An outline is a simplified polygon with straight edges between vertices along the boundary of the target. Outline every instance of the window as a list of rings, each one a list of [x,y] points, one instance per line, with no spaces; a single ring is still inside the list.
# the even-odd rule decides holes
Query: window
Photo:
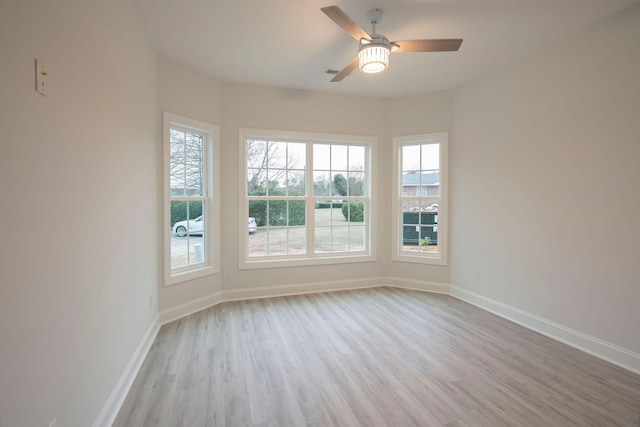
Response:
[[[393,255],[393,260],[402,261],[446,265],[448,229],[447,192],[447,133],[438,133],[394,138],[395,166],[394,198],[396,205],[393,214],[395,248]]]
[[[164,112],[163,119],[164,173],[165,286],[218,272],[218,255],[219,251],[214,242],[220,241],[215,237],[218,232],[219,206],[217,201],[218,169],[218,128],[214,125]]]
[[[374,138],[243,129],[241,133],[241,182],[245,183],[240,200],[240,212],[249,218],[241,223],[249,225],[240,228],[241,268],[259,268],[271,266],[322,264],[340,262],[357,262],[373,260],[371,234],[371,161]]]

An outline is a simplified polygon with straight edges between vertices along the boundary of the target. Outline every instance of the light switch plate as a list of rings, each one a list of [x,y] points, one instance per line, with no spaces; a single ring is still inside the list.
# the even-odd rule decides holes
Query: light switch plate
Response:
[[[35,62],[36,74],[36,91],[44,96],[47,96],[47,90],[48,86],[47,81],[47,74],[46,67],[42,64],[36,58]]]

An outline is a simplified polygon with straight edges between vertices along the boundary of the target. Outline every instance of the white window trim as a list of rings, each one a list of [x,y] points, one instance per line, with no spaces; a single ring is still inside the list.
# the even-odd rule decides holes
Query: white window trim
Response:
[[[392,239],[393,245],[392,261],[437,265],[447,265],[449,225],[448,194],[448,132],[435,133],[403,136],[393,138],[392,197],[394,206],[392,210]],[[439,254],[417,253],[413,254],[402,252],[401,211],[402,207],[400,202],[401,190],[402,185],[400,175],[402,168],[399,150],[402,145],[409,144],[427,143],[438,139],[440,146],[440,197],[438,209],[438,240]]]
[[[377,137],[361,136],[259,129],[240,128],[239,133],[239,216],[241,220],[238,232],[239,252],[239,270],[254,269],[352,263],[375,262],[377,249],[375,216],[376,208],[376,185],[374,181],[372,172],[377,156]],[[246,139],[252,137],[281,139],[289,141],[333,143],[360,143],[369,145],[369,154],[367,172],[369,205],[366,214],[368,229],[367,240],[370,244],[366,253],[353,253],[302,255],[291,255],[278,258],[263,259],[258,257],[250,259],[248,252],[248,225],[246,220],[242,221],[242,218],[248,218],[247,176],[246,153]],[[314,223],[313,204],[307,203],[306,226],[312,228]],[[307,195],[312,194],[313,180],[307,180]],[[312,154],[307,152],[307,168],[311,169],[311,162]],[[279,200],[287,197],[278,197]],[[314,244],[308,241],[308,245]]]
[[[205,122],[164,111],[163,116],[163,215],[164,259],[164,286],[170,286],[221,272],[220,271],[220,189],[220,132],[218,126]],[[205,164],[204,166],[207,171],[207,194],[208,200],[205,204],[205,231],[205,253],[207,254],[205,262],[191,267],[182,268],[177,272],[171,270],[171,258],[170,177],[169,165],[170,130],[171,125],[193,130],[206,135],[206,141],[204,149]]]

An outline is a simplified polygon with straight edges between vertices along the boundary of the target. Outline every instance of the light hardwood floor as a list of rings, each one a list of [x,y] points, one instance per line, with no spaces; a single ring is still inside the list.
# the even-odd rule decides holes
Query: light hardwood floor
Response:
[[[414,426],[633,426],[640,426],[640,376],[538,334],[448,296],[389,288],[377,288],[225,303],[163,326],[116,420],[114,426]]]

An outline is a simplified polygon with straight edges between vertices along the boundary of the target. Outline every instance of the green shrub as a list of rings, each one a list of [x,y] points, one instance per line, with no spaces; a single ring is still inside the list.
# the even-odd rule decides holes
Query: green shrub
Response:
[[[280,200],[258,201],[249,201],[249,216],[255,218],[257,226],[261,227],[267,225],[267,212],[270,226],[291,226],[304,225],[306,216],[305,201],[290,201]],[[288,222],[287,219],[287,212],[288,214]]]
[[[172,228],[176,222],[183,221],[187,219],[187,203],[189,203],[189,219],[194,219],[202,215],[202,202],[172,201],[171,204],[171,224]]]
[[[342,208],[342,212],[344,216],[347,221],[358,222],[364,222],[364,202],[360,201],[352,201],[350,202],[343,203]]]

